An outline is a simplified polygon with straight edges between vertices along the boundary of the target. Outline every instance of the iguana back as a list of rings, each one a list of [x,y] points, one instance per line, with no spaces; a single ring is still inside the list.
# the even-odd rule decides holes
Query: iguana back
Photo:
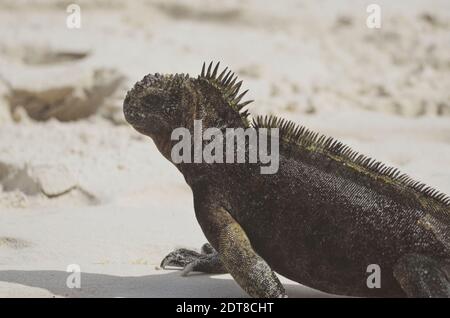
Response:
[[[425,255],[441,260],[448,259],[450,254],[450,211],[447,198],[421,186],[398,172],[359,155],[336,141],[312,135],[304,129],[296,134],[291,133],[296,127],[288,123],[282,124],[274,118],[258,119],[254,123],[254,127],[279,127],[281,132],[280,165],[278,173],[271,175],[263,175],[250,165],[217,166],[210,180],[217,180],[213,186],[218,193],[217,197],[229,204],[228,209],[247,234],[254,248],[271,266],[276,272],[301,283],[330,293],[360,296],[399,296],[404,295],[393,275],[393,267],[402,256],[411,253]],[[369,275],[367,269],[370,264],[378,264],[382,273],[383,289],[368,289],[366,280]]]

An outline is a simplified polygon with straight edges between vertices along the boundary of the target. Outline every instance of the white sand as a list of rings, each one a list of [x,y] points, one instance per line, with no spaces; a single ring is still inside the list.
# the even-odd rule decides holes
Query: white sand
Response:
[[[205,241],[193,213],[192,196],[180,173],[159,154],[151,141],[135,132],[122,120],[121,105],[125,91],[147,73],[187,72],[197,74],[203,61],[217,60],[237,71],[255,102],[249,109],[255,114],[277,114],[344,141],[356,149],[396,167],[446,193],[450,192],[450,3],[446,1],[378,1],[383,11],[382,30],[369,30],[365,25],[367,1],[285,1],[283,6],[274,1],[229,1],[220,5],[215,1],[199,2],[145,1],[128,4],[124,1],[79,1],[82,9],[82,29],[70,30],[65,27],[65,5],[51,1],[1,1],[0,10],[0,94],[10,96],[0,99],[0,297],[246,297],[229,275],[192,275],[180,278],[179,272],[157,269],[161,259],[175,247],[199,248]],[[66,267],[77,263],[82,269],[81,289],[68,289]],[[325,295],[284,279],[290,297],[312,297]]]

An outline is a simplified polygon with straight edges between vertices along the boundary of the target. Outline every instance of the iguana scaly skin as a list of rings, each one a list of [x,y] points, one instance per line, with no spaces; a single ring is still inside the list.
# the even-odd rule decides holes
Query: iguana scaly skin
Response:
[[[203,128],[216,127],[222,130],[226,128],[249,127],[261,128],[278,127],[280,136],[279,169],[276,174],[260,174],[259,164],[183,163],[175,164],[193,191],[195,214],[208,242],[200,253],[181,248],[169,254],[162,262],[162,266],[182,266],[185,273],[196,271],[215,273],[229,272],[240,286],[250,295],[256,297],[284,297],[286,292],[274,272],[318,290],[341,295],[385,297],[450,297],[450,198],[396,170],[357,153],[338,141],[320,135],[276,117],[257,117],[250,125],[247,112],[240,111],[248,102],[241,103],[240,85],[233,73],[225,70],[218,75],[218,65],[211,65],[197,77],[182,74],[172,75],[147,75],[128,92],[124,102],[124,113],[127,121],[138,131],[152,138],[162,155],[171,161],[171,148],[177,142],[171,140],[171,132],[178,127],[185,127],[193,134],[193,119],[203,119]],[[381,270],[381,288],[368,288],[369,264],[377,264]]]

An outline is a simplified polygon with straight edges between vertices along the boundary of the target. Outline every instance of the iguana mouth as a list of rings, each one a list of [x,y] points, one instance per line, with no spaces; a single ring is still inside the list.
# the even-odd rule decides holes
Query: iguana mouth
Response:
[[[139,122],[141,122],[143,118],[142,119],[143,114],[140,112],[136,111],[136,107],[134,107],[134,98],[130,96],[132,96],[132,94],[130,90],[127,94],[125,99],[123,103],[123,111],[125,118],[127,122],[134,126],[139,124]]]
[[[133,105],[132,102],[127,102],[127,97],[124,102],[123,109],[124,114],[126,121],[139,131],[142,131],[143,129],[148,130],[152,126],[160,126],[158,123],[162,124],[164,121],[162,117],[155,114],[143,112],[138,108]],[[153,123],[153,125],[149,125],[149,121]],[[156,130],[158,129],[153,129]]]

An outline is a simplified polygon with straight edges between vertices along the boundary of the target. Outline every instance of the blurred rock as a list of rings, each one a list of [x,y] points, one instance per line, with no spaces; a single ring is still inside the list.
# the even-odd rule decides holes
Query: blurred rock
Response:
[[[74,177],[66,167],[62,165],[39,165],[30,167],[26,166],[22,168],[6,164],[0,163],[0,182],[3,191],[8,192],[18,191],[27,195],[35,195],[39,193],[42,193],[48,197],[54,197],[68,192],[78,186]]]
[[[37,180],[41,192],[45,194],[46,196],[51,197],[57,196],[65,193],[73,189],[77,186],[77,182],[66,166],[60,165],[41,165],[33,168],[32,173],[33,177]]]
[[[104,103],[107,98],[114,94],[124,78],[121,74],[114,70],[101,68],[73,73],[73,69],[65,68],[55,72],[53,69],[49,70],[38,70],[42,73],[40,78],[36,81],[31,77],[19,83],[13,83],[11,88],[7,95],[7,100],[13,114],[19,108],[23,108],[32,119],[42,121],[55,118],[61,121],[70,121],[85,118],[95,114]]]

